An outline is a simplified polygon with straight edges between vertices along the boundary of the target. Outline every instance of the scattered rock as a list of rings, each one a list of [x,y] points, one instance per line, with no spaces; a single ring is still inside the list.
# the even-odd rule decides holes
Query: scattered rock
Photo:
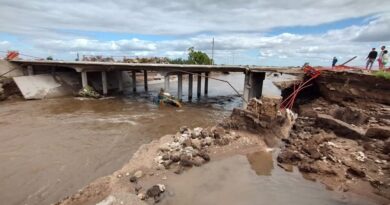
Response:
[[[130,177],[129,181],[130,180],[131,181],[129,182],[136,183],[138,178],[134,176]]]
[[[193,139],[192,142],[192,147],[199,150],[201,149],[201,140],[197,139]]]
[[[217,127],[212,130],[213,136],[215,139],[219,139],[220,138],[224,135],[225,131],[222,127]]]
[[[361,178],[366,176],[365,172],[358,168],[354,166],[350,166],[347,170],[347,173],[357,177],[361,177]]]
[[[175,163],[180,161],[180,154],[178,153],[174,153],[173,155],[172,153],[170,160],[171,158],[172,162],[174,162]]]
[[[198,156],[202,158],[207,162],[210,161],[210,156],[204,151],[202,151],[198,153]]]
[[[204,128],[198,127],[196,128],[194,128],[192,135],[193,138],[197,138],[201,137],[201,136],[203,129]]]
[[[198,166],[198,167],[205,163],[205,160],[201,157],[200,156],[196,156],[193,160],[192,162],[194,166]]]
[[[310,157],[311,158],[315,160],[321,159],[321,155],[320,153],[314,144],[309,144],[305,146],[303,146],[303,149]]]
[[[156,199],[155,200],[155,203],[158,199],[159,200],[160,195],[165,192],[165,185],[161,184],[156,184],[158,185],[155,185],[148,189],[146,193],[147,197],[152,198]]]
[[[184,145],[182,146],[188,147],[192,146],[192,142],[191,139],[187,138],[189,139],[185,139],[182,144]]]
[[[179,128],[180,133],[182,134],[187,132],[187,134],[189,130],[187,126],[183,126]]]
[[[139,193],[137,196],[139,199],[144,200],[147,198],[146,194],[142,193]]]
[[[280,163],[293,163],[302,160],[302,156],[297,152],[294,152],[290,150],[284,150],[278,155],[277,160]]]
[[[210,137],[206,137],[203,142],[205,143],[203,144],[209,146],[213,143],[213,139]]]
[[[365,161],[367,157],[366,156],[363,152],[359,151],[354,153],[353,152],[353,157],[354,155],[355,159],[361,162],[364,162]]]
[[[178,166],[176,170],[173,172],[176,174],[181,174],[184,170],[185,169],[181,166]]]
[[[300,163],[298,166],[298,167],[301,172],[310,173],[317,173],[318,171],[318,169],[314,166],[310,164],[306,163]]]
[[[137,178],[138,179],[142,177],[143,175],[143,174],[142,170],[139,170],[135,172],[133,176]]]
[[[180,156],[180,165],[184,167],[192,167],[193,165],[192,161],[190,156],[184,154]]]
[[[172,160],[167,160],[163,162],[162,161],[162,165],[163,165],[165,169],[169,169],[171,165],[173,162]]]
[[[367,132],[366,132],[365,136],[369,138],[373,138],[377,139],[386,140],[390,138],[390,127],[386,127],[382,126],[380,127],[372,127],[368,128]]]
[[[169,154],[165,154],[162,156],[162,160],[169,160],[171,158]]]

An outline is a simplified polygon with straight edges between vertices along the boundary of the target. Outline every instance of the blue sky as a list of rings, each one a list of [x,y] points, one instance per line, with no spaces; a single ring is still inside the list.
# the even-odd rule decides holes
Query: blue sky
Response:
[[[365,57],[370,48],[388,44],[390,40],[390,4],[386,1],[373,0],[370,7],[366,6],[366,0],[342,1],[332,0],[321,2],[307,0],[295,1],[280,0],[271,2],[259,0],[244,0],[240,2],[229,0],[223,2],[208,0],[192,1],[188,0],[172,1],[163,5],[157,4],[155,0],[135,1],[107,1],[97,0],[93,2],[71,0],[64,2],[41,0],[22,1],[16,0],[2,0],[0,11],[0,51],[17,50],[28,55],[45,57],[52,56],[57,59],[73,60],[77,53],[85,55],[128,56],[152,56],[176,58],[185,57],[187,48],[192,46],[211,55],[211,40],[215,37],[215,63],[228,64],[284,66],[288,65],[295,66],[308,62],[317,65],[328,65],[334,55],[342,61],[356,55],[358,59],[352,64],[363,65]],[[203,7],[205,2],[209,7]]]

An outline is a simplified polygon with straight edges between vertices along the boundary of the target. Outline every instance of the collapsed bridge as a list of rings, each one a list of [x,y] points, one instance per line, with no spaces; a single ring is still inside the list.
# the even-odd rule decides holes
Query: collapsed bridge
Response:
[[[31,76],[44,71],[49,71],[53,73],[59,70],[70,70],[80,73],[81,85],[84,87],[89,85],[88,77],[92,74],[100,73],[101,77],[102,93],[108,95],[108,75],[116,77],[110,78],[111,84],[116,84],[117,91],[123,91],[123,85],[122,72],[131,72],[132,84],[133,92],[137,92],[136,85],[136,73],[142,72],[144,77],[144,89],[148,92],[148,72],[153,71],[161,73],[164,77],[164,87],[169,88],[169,76],[173,75],[177,75],[178,83],[178,98],[182,101],[182,83],[183,75],[188,75],[189,82],[188,89],[188,97],[191,101],[193,92],[193,82],[194,74],[197,78],[197,96],[200,97],[202,93],[201,87],[202,83],[202,76],[204,79],[204,95],[208,95],[208,81],[210,72],[218,72],[222,73],[231,72],[237,72],[245,74],[244,91],[243,99],[245,102],[254,97],[258,98],[262,96],[263,82],[266,76],[266,72],[272,72],[292,74],[299,74],[303,72],[299,69],[268,67],[247,66],[227,65],[190,65],[168,64],[154,64],[132,63],[106,62],[74,61],[31,60],[13,60],[6,62],[16,67],[25,75]]]

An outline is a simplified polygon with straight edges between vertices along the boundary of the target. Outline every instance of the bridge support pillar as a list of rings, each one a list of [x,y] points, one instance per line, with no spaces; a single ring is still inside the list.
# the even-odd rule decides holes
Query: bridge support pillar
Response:
[[[204,95],[207,96],[208,94],[208,80],[209,72],[206,72],[205,75],[204,91]]]
[[[30,65],[28,66],[27,67],[27,72],[28,76],[30,76],[34,75],[34,72],[33,67],[34,66]]]
[[[108,91],[107,84],[107,75],[106,71],[102,71],[101,73],[102,79],[102,85],[103,95],[107,95]]]
[[[164,77],[164,89],[167,93],[169,89],[169,85],[170,83],[169,82],[170,78],[169,80],[169,76],[167,73]]]
[[[201,93],[201,79],[202,81],[201,73],[198,73],[197,80],[197,93],[198,101],[200,99]]]
[[[192,101],[193,89],[193,74],[189,74],[188,83],[189,81],[188,92],[188,100],[191,101]]]
[[[122,71],[117,71],[116,73],[118,80],[118,90],[120,93],[123,92],[123,80]]]
[[[136,72],[134,69],[132,72],[132,82],[133,92],[136,93]]]
[[[181,73],[177,75],[178,79],[178,98],[181,102],[182,98],[182,75]]]
[[[248,102],[252,98],[256,98],[260,99],[262,95],[263,83],[263,82],[265,78],[265,72],[250,72],[245,74],[244,93],[244,99]],[[247,107],[247,103],[245,101],[243,104],[244,109],[245,108]]]
[[[144,70],[144,86],[145,92],[148,92],[148,77],[147,70]]]
[[[83,88],[87,86],[88,86],[87,72],[86,71],[82,71],[81,74],[82,82],[82,86]]]

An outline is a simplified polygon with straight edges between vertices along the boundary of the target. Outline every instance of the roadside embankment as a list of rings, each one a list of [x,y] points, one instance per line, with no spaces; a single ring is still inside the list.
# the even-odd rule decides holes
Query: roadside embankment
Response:
[[[315,84],[318,98],[295,106],[299,116],[288,138],[283,139],[284,143],[282,150],[278,157],[278,161],[280,166],[290,170],[289,165],[296,165],[307,178],[322,182],[330,189],[344,192],[351,191],[376,200],[382,203],[388,203],[390,199],[390,105],[390,81],[370,75],[342,72],[323,72]],[[301,99],[306,97],[302,94]]]

